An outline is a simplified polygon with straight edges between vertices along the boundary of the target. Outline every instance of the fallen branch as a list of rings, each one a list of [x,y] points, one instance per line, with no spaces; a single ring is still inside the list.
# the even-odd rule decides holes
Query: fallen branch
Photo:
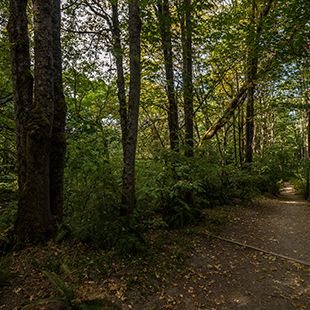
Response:
[[[244,247],[260,252],[261,252],[275,256],[288,260],[293,261],[306,266],[310,266],[310,262],[307,262],[300,260],[287,256],[280,254],[268,251],[257,247],[245,244],[241,242],[235,241],[225,238],[218,236],[216,236],[210,233],[204,232],[205,235],[216,238],[220,240],[228,242]]]

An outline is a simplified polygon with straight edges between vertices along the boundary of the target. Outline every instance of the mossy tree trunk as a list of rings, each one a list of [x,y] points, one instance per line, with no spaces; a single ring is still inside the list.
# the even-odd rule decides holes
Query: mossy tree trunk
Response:
[[[26,157],[26,127],[28,122],[33,100],[33,79],[30,68],[29,40],[28,35],[28,24],[26,10],[28,0],[10,0],[10,17],[8,25],[8,31],[11,44],[12,81],[13,83],[16,132],[17,162],[18,170],[18,177],[19,195],[23,191],[26,181],[27,162]]]
[[[22,147],[17,150],[20,154],[18,158],[20,170],[19,175],[19,196],[17,217],[13,228],[19,242],[23,243],[27,242],[36,243],[49,239],[55,231],[55,221],[52,213],[50,189],[51,183],[51,160],[52,132],[57,118],[54,117],[55,105],[54,100],[56,99],[54,87],[61,93],[62,87],[59,77],[59,69],[56,75],[57,64],[56,50],[61,47],[55,47],[54,33],[59,31],[59,27],[55,30],[55,18],[52,18],[55,4],[59,4],[59,0],[33,0],[34,28],[35,81],[34,100],[32,100],[32,77],[30,71],[28,32],[26,13],[27,1],[11,0],[10,11],[9,31],[12,48],[11,54],[15,109],[17,129],[17,141],[23,141]],[[63,95],[60,95],[61,100],[56,101],[56,109],[61,106],[62,115],[59,127],[64,128],[64,118],[65,112]],[[24,92],[28,94],[27,101],[20,99]],[[28,83],[17,83],[21,80],[20,76],[25,78]],[[22,32],[23,39],[15,35]],[[64,143],[63,135],[61,137],[62,146]],[[57,202],[63,198],[56,197]],[[60,133],[56,129],[54,135]],[[63,195],[61,190],[57,195]]]

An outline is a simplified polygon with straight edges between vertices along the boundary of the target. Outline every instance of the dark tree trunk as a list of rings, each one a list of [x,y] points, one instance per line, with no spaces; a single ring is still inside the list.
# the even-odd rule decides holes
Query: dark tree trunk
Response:
[[[192,70],[192,36],[191,13],[191,0],[184,0],[185,13],[185,17],[182,23],[182,33],[183,55],[183,92],[184,102],[185,124],[185,145],[186,143],[185,155],[188,157],[193,157],[193,93]]]
[[[112,18],[113,26],[112,30],[113,42],[114,56],[116,61],[117,77],[118,94],[119,106],[119,111],[121,120],[122,140],[122,145],[125,145],[127,130],[127,105],[126,98],[125,85],[123,65],[123,60],[121,42],[119,24],[118,5],[118,1],[116,1],[115,4],[112,4]],[[123,156],[125,156],[124,153],[124,146],[123,149]]]
[[[264,10],[259,14],[257,5],[255,1],[256,0],[252,0],[252,20],[251,24],[254,26],[254,30],[251,36],[251,44],[249,47],[248,68],[247,72],[248,92],[247,110],[246,121],[246,163],[252,163],[253,159],[253,149],[254,127],[254,104],[255,86],[257,79],[257,73],[259,54],[259,41],[260,35],[262,31],[262,25],[261,20],[266,17],[269,13],[273,0],[269,0]]]
[[[17,159],[18,175],[18,180],[19,194],[21,194],[24,189],[26,182],[27,165],[26,154],[26,130],[32,105],[33,97],[33,79],[30,68],[29,40],[28,35],[28,26],[26,10],[28,0],[10,0],[10,17],[8,25],[8,30],[11,48],[12,77],[14,96],[14,106],[15,112],[16,134]]]
[[[17,128],[18,154],[19,178],[20,192],[17,216],[14,226],[15,233],[19,242],[30,242],[35,243],[49,239],[55,230],[55,222],[51,211],[50,186],[50,159],[52,130],[54,119],[54,87],[59,81],[59,71],[56,78],[54,68],[52,24],[53,0],[33,0],[34,26],[35,77],[34,103],[32,105],[32,78],[30,72],[29,49],[27,30],[28,28],[26,14],[27,1],[19,1],[11,0],[9,29],[11,42],[16,44],[12,46],[12,66],[15,108]],[[59,58],[55,57],[55,63],[59,63]],[[56,215],[62,214],[58,208]]]
[[[52,17],[53,41],[54,73],[54,118],[53,122],[51,146],[50,161],[50,196],[51,212],[57,219],[61,221],[63,217],[63,185],[64,167],[66,148],[65,123],[66,119],[66,111],[67,109],[65,99],[63,92],[62,73],[62,59],[61,54],[60,31],[61,12],[60,11],[60,0],[53,0],[53,12]]]
[[[238,127],[238,137],[239,155],[240,167],[242,167],[243,163],[243,159],[244,143],[243,132],[244,132],[243,128],[244,128],[243,108],[244,107],[240,106],[238,108],[238,120],[239,118]]]
[[[307,150],[307,168],[306,185],[306,199],[309,199],[310,191],[310,111],[308,108],[307,113],[307,143],[308,141]],[[307,89],[306,94],[307,103],[309,103],[308,95],[308,91]]]
[[[140,36],[142,24],[140,18],[140,12],[138,4],[138,0],[130,1],[129,6],[129,45],[130,67],[130,84],[127,117],[127,127],[125,130],[125,142],[123,145],[124,158],[123,175],[123,181],[122,202],[123,206],[121,210],[121,215],[132,216],[136,204],[135,189],[135,160],[139,110],[141,81],[140,54]]]
[[[183,93],[184,103],[185,125],[185,156],[189,158],[193,157],[193,116],[193,93],[192,70],[192,35],[191,12],[191,0],[184,0],[185,18],[184,16],[181,24],[182,30],[182,37],[183,59]],[[193,191],[186,192],[186,202],[190,207],[193,206]]]
[[[173,60],[172,45],[171,23],[171,19],[168,0],[164,0],[162,1],[158,1],[158,11],[157,9],[160,30],[162,45],[164,56],[165,69],[166,77],[167,93],[169,105],[168,115],[168,119],[170,139],[170,146],[171,150],[179,150],[179,141],[178,132],[179,128],[178,121],[178,116],[176,96],[174,86]]]
[[[248,95],[246,115],[246,160],[245,158],[246,163],[252,163],[253,159],[253,149],[254,127],[254,99],[255,85],[254,85],[256,70],[257,66],[255,61],[250,61],[250,68],[248,74],[248,84],[253,86],[248,87]]]

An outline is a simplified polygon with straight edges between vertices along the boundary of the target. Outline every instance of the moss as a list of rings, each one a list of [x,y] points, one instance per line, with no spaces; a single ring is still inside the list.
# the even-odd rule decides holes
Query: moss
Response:
[[[51,129],[49,120],[48,120],[46,115],[39,106],[34,106],[36,107],[32,110],[30,118],[27,127],[27,133],[31,138],[32,139],[36,141],[42,141],[46,140],[50,133],[50,129]]]

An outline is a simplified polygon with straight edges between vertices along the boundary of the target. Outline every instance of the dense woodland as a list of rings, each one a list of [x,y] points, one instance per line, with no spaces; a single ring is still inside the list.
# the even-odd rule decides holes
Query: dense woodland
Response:
[[[204,210],[232,204],[238,199],[250,199],[265,193],[278,194],[284,181],[290,181],[308,198],[309,191],[310,108],[309,104],[310,8],[308,0],[235,0],[231,1],[161,0],[144,1],[50,0],[4,0],[0,17],[1,42],[0,117],[0,161],[1,195],[15,195],[13,200],[1,212],[1,231],[8,230],[7,235],[20,244],[35,243],[70,235],[105,249],[115,248],[121,252],[136,252],[144,248],[144,237],[149,229],[180,228],[206,220]]]

